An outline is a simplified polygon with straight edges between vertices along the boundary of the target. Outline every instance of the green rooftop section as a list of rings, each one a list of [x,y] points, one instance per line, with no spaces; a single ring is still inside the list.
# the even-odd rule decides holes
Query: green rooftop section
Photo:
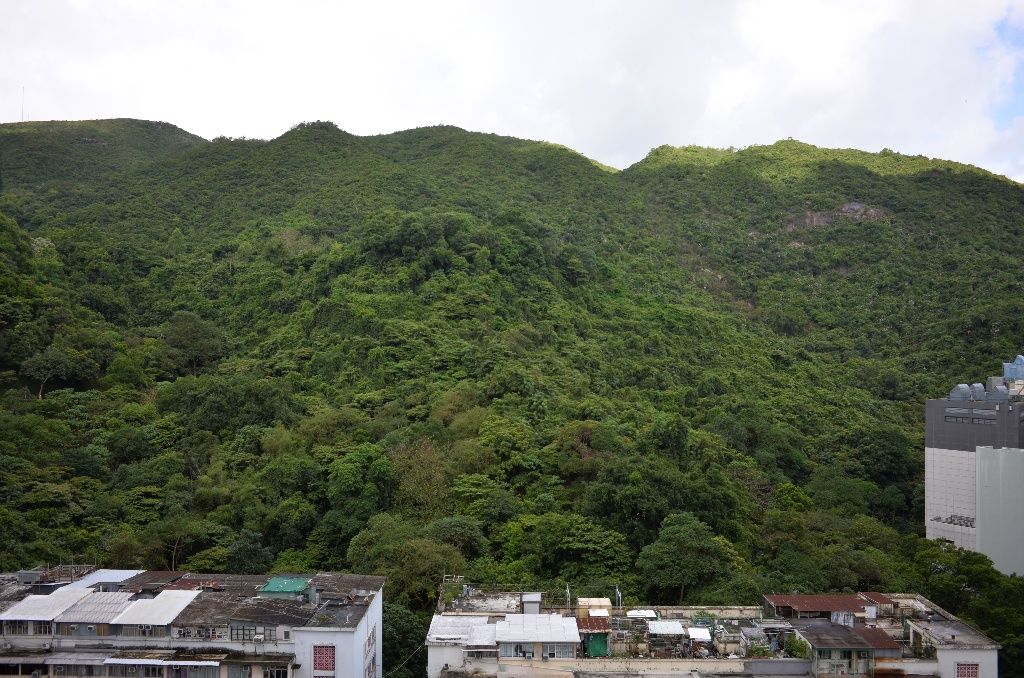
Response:
[[[296,577],[278,576],[270,579],[260,590],[261,593],[302,593],[309,587],[309,578]]]

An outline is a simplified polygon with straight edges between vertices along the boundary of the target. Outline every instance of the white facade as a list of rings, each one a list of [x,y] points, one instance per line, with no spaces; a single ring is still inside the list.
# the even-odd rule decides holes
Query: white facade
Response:
[[[60,678],[85,676],[104,678],[382,678],[382,577],[328,574],[308,575],[308,589],[300,594],[261,592],[269,577],[264,577],[261,583],[231,581],[232,575],[220,575],[220,584],[210,581],[211,591],[192,589],[192,580],[178,583],[152,597],[130,592],[99,592],[89,588],[60,588],[48,595],[29,595],[0,614],[0,674]]]
[[[936,655],[938,665],[939,675],[943,678],[998,678],[998,653],[994,650],[951,648],[938,648]]]
[[[354,629],[326,626],[295,627],[292,631],[293,649],[297,666],[293,669],[292,678],[382,678],[382,597],[376,594],[367,611]],[[317,669],[314,647],[321,652],[328,647],[334,648],[334,671]]]
[[[1013,448],[978,447],[977,455],[977,550],[991,558],[996,568],[1007,574],[1024,574],[1024,450]]]
[[[977,550],[976,527],[972,526],[977,524],[977,451],[953,450],[927,447],[925,451],[925,512],[926,536],[930,539],[945,539],[964,549]],[[959,516],[968,519],[962,523],[946,522],[952,516]]]

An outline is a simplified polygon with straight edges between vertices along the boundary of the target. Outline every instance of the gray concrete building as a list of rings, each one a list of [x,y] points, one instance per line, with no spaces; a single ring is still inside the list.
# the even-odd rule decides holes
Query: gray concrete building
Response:
[[[944,398],[928,400],[926,404],[925,470],[925,522],[927,538],[947,539],[959,547],[987,554],[1002,573],[1024,573],[1024,408],[1024,356],[1018,356],[1013,363],[1003,363],[1003,375],[989,378],[986,384],[959,384]]]

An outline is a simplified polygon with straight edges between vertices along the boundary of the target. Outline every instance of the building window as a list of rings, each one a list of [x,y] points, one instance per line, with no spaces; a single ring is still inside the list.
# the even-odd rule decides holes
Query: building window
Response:
[[[44,621],[42,622],[38,621],[33,623],[33,633],[36,635],[52,635],[52,623]]]
[[[852,651],[850,650],[842,650],[840,654],[840,658],[846,660],[848,660],[852,658]]]
[[[500,656],[505,657],[528,657],[532,658],[534,654],[534,645],[522,643],[501,643],[499,648]]]
[[[257,636],[262,636],[263,642],[271,642],[276,641],[277,627],[259,627],[252,625],[240,625],[230,627],[230,639],[236,641],[254,641]]]
[[[283,639],[286,641],[290,640],[290,634],[291,634],[290,630],[284,630],[283,633]]]
[[[281,665],[270,665],[263,668],[263,678],[288,678],[288,667]]]
[[[245,664],[240,665],[236,664],[232,664],[228,666],[228,678],[251,678],[251,665]]]
[[[335,646],[331,645],[316,645],[312,647],[313,657],[313,668],[314,672],[328,672],[333,674],[335,670]]]
[[[956,668],[956,678],[979,678],[979,664],[974,663],[970,664],[964,663],[957,663]]]
[[[573,658],[575,655],[573,645],[564,643],[550,643],[548,644],[544,644],[543,649],[544,655],[550,658]]]
[[[163,678],[163,667],[159,666],[146,665],[142,667],[142,674],[141,674],[143,678]]]
[[[29,623],[25,621],[10,621],[4,623],[4,633],[8,635],[28,635],[29,631]]]
[[[967,423],[971,420],[969,417],[945,416],[943,421],[950,423]]]

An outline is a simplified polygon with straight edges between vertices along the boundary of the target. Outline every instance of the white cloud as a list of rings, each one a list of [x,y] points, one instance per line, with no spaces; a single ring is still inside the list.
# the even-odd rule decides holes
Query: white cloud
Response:
[[[822,145],[897,150],[970,162],[1020,179],[1024,172],[1024,82],[1016,73],[1024,62],[1024,0],[984,0],[937,2],[844,1],[626,2],[569,0],[505,2],[378,2],[364,5],[330,2],[209,2],[5,0],[0,6],[0,120],[15,121],[21,118],[21,86],[26,88],[26,114],[32,119],[135,117],[166,120],[207,137],[219,135],[273,137],[302,120],[331,119],[352,133],[367,134],[441,123],[562,143],[617,167],[631,164],[662,143],[740,146],[792,137]],[[1010,119],[999,124],[994,117],[999,106]]]

